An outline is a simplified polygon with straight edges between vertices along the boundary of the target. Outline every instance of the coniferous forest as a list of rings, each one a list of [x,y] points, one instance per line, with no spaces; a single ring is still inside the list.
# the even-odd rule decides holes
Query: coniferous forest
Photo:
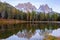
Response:
[[[19,10],[9,4],[5,2],[4,3],[0,2],[0,19],[14,19],[18,20],[31,21],[60,21],[60,14],[56,12],[48,13],[37,12],[33,11],[31,12],[27,12],[27,13]]]
[[[52,36],[50,37],[50,35],[47,34],[49,30],[53,31],[54,29],[57,29],[60,28],[60,13],[54,11],[53,12],[45,13],[45,12],[36,12],[36,11],[29,12],[29,11],[28,12],[23,12],[23,11],[19,10],[16,7],[14,7],[11,5],[5,2],[0,2],[0,39],[3,39],[8,37],[14,34],[17,34],[17,32],[21,32],[20,34],[24,34],[24,38],[27,37],[29,39],[28,36],[30,36],[31,37],[35,35],[35,31],[39,29],[41,31],[42,31],[41,34],[40,33],[38,33],[38,36],[41,38],[40,36],[42,35],[42,37],[44,37],[47,40],[49,39],[50,40],[51,39],[51,40],[54,40],[56,38]],[[27,35],[24,34],[24,31]],[[34,22],[38,22],[36,24]],[[59,29],[59,32],[60,32],[60,29]],[[31,24],[30,22],[32,22]],[[26,23],[23,23],[26,22]],[[20,37],[23,38],[23,37]],[[20,22],[18,23],[18,22]],[[23,22],[21,23],[21,22]],[[10,23],[8,24],[8,23]],[[45,29],[47,29],[45,30]],[[55,31],[57,31],[55,30]],[[36,36],[38,38],[38,37]],[[52,23],[51,22],[52,22]],[[37,32],[36,33],[37,33]],[[49,32],[50,33],[50,32]],[[46,34],[47,34],[47,35]],[[19,35],[18,35],[19,36]],[[40,36],[39,36],[40,35]],[[46,38],[45,37],[46,37]]]

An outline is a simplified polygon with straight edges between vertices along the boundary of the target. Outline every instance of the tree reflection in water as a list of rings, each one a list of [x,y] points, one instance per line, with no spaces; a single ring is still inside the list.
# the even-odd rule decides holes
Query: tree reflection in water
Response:
[[[49,24],[45,23],[47,24],[10,24],[4,25],[0,25],[0,40],[2,38],[6,38],[14,34],[17,34],[20,30],[21,34],[24,30],[25,35],[24,36],[29,38],[30,37],[31,37],[31,33],[33,35],[37,29],[42,30],[43,30],[44,33],[46,27],[49,31],[49,28],[51,30],[59,28],[60,25],[58,24]],[[26,33],[25,31],[26,29]],[[29,36],[27,36],[28,34]],[[41,33],[40,32],[40,34],[41,34]]]

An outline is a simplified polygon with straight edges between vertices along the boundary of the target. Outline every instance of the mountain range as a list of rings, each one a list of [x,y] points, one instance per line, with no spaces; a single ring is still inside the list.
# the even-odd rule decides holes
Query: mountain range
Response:
[[[44,5],[40,5],[40,7],[38,9],[33,5],[29,2],[25,3],[20,3],[14,7],[16,7],[16,8],[23,11],[24,12],[28,12],[29,11],[30,12],[34,11],[38,12],[42,12],[46,13],[53,12],[52,8],[51,8],[46,4]]]
[[[29,2],[28,3],[24,3],[20,4],[20,2],[16,7],[16,8],[25,12],[29,11],[29,12],[37,10],[36,9],[36,7]]]

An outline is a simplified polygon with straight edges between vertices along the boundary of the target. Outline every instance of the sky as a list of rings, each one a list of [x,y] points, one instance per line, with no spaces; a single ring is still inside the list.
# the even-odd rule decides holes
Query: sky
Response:
[[[19,4],[20,3],[25,3],[29,2],[32,3],[35,7],[36,5],[37,10],[40,6],[40,5],[44,5],[47,4],[51,9],[52,7],[53,11],[58,12],[60,13],[60,0],[1,0],[2,2],[6,2],[12,5],[13,6],[15,6]]]

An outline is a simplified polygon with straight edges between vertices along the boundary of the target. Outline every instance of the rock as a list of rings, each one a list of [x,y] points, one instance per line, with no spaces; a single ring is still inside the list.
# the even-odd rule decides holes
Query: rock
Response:
[[[52,8],[48,8],[50,7],[46,4],[47,5],[40,5],[39,10],[38,8],[38,12],[42,12],[47,13],[52,12]]]
[[[36,10],[36,7],[29,2],[25,3],[22,3],[17,5],[16,8],[23,11],[24,12],[29,12],[27,11],[32,12],[34,10]]]

